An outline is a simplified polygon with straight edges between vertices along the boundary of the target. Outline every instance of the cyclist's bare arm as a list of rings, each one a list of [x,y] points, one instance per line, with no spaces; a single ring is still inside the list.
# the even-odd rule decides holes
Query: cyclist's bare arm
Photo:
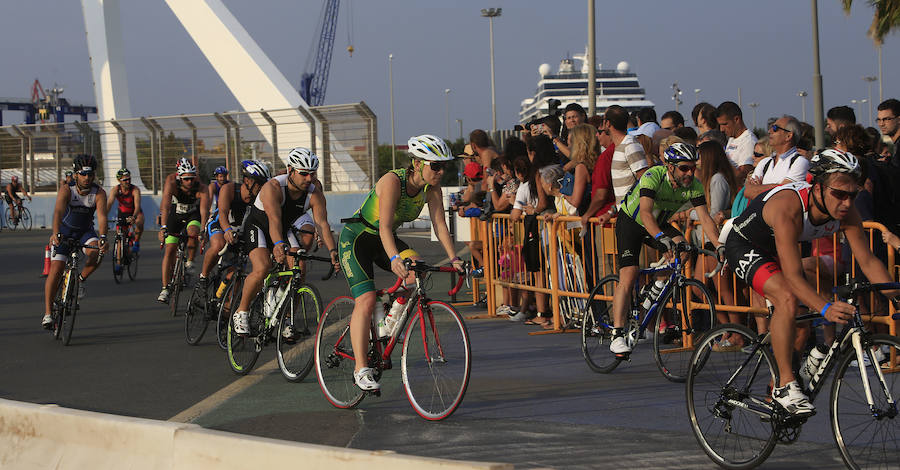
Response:
[[[777,254],[780,267],[792,293],[809,308],[820,312],[827,302],[809,283],[805,278],[802,265],[799,241],[803,225],[803,206],[798,196],[792,191],[782,191],[772,196],[765,205],[763,211],[764,221],[773,229]],[[842,311],[844,307],[839,307],[837,311]]]
[[[57,245],[58,241],[56,234],[60,232],[61,221],[71,195],[70,191],[70,187],[68,185],[60,187],[54,209],[52,223],[52,229],[50,237],[50,245]]]
[[[219,224],[223,232],[228,230],[231,226],[230,225],[229,216],[234,194],[233,186],[236,182],[230,182],[220,187],[220,193],[217,205],[219,213]]]
[[[137,217],[141,210],[141,193],[140,189],[136,186],[132,184],[131,188],[134,204],[134,217]]]
[[[163,193],[160,205],[160,211],[161,221],[163,225],[167,224],[168,217],[176,182],[175,173],[167,175],[163,188]]]
[[[96,199],[97,208],[96,212],[98,223],[98,229],[99,235],[104,237],[107,235],[108,227],[108,215],[106,193],[104,189],[100,188],[98,191]],[[101,253],[105,252],[107,248],[103,247],[101,249]]]
[[[263,185],[258,196],[262,203],[264,210],[269,222],[269,227],[270,237],[273,243],[283,239],[281,232],[282,224],[282,214],[281,205],[283,201],[279,182],[273,178]]]
[[[114,206],[113,202],[114,202],[119,186],[113,186],[108,194],[106,198],[107,204],[107,213],[112,210]],[[99,214],[99,208],[98,211]]]
[[[873,283],[881,283],[894,282],[883,263],[873,254],[869,248],[868,241],[862,226],[861,218],[855,207],[851,206],[849,214],[842,223],[842,228],[849,244],[851,251],[865,276]],[[895,290],[889,291],[881,291],[885,296],[892,297],[898,295],[900,291]]]
[[[653,209],[655,204],[655,200],[647,196],[641,196],[639,201],[640,201],[639,215],[646,229],[650,236],[655,238],[656,235],[662,231],[653,214]]]
[[[388,173],[380,179],[376,186],[376,193],[379,203],[379,236],[386,254],[389,259],[400,253],[394,240],[393,228],[394,213],[398,203],[400,196],[401,187],[399,178],[392,173]],[[402,261],[397,257],[391,264],[391,271],[399,277],[406,278],[408,271]]]
[[[216,192],[215,182],[210,182],[208,185],[207,191],[206,191],[208,198],[207,200],[209,204],[213,201],[215,196]],[[207,205],[208,209],[211,206]],[[204,218],[202,218],[202,220],[207,220]]]
[[[700,206],[695,206],[696,213],[706,236],[713,242],[715,246],[719,246],[720,244],[718,240],[719,236],[719,230],[709,213],[706,205],[702,205]]]
[[[201,190],[202,191],[198,191],[197,196],[200,202],[200,221],[203,223],[208,220],[208,218],[210,207],[210,199],[207,193]]]
[[[310,205],[313,214],[313,218],[316,225],[329,252],[335,271],[340,271],[340,265],[338,257],[337,246],[335,242],[331,228],[327,218],[327,204],[324,195],[321,191],[316,191],[311,194]]]
[[[444,248],[447,255],[451,260],[456,258],[455,248],[447,226],[444,215],[443,198],[440,188],[434,187],[430,187],[426,195],[426,203],[427,201],[430,216],[435,233]]]

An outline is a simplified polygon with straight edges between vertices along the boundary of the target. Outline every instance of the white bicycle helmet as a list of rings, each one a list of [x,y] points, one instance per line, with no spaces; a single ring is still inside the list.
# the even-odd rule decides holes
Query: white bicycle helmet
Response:
[[[293,169],[303,171],[316,171],[319,166],[319,158],[307,148],[298,147],[292,149],[289,154],[287,166]]]
[[[245,160],[241,162],[243,175],[262,183],[271,178],[271,176],[268,168],[264,163],[254,160]]]
[[[694,146],[684,143],[677,142],[668,147],[665,151],[665,158],[666,162],[674,164],[680,162],[694,162],[699,159]]]
[[[176,171],[178,178],[187,173],[192,173],[196,174],[197,172],[196,168],[190,160],[186,158],[181,158],[176,165]]]
[[[843,152],[836,149],[827,149],[815,155],[810,159],[809,172],[813,177],[818,178],[826,176],[827,174],[839,172],[848,173],[856,179],[860,179],[862,175],[862,170],[858,160],[855,156],[848,152]]]
[[[440,138],[433,135],[426,134],[412,137],[408,141],[408,152],[410,157],[430,161],[449,161],[454,159],[454,158],[447,144]]]

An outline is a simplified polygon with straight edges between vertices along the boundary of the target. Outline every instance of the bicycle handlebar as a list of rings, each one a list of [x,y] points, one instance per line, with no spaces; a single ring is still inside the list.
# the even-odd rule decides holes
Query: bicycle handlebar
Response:
[[[697,247],[687,242],[680,242],[675,245],[673,250],[677,258],[682,253],[695,253],[713,257],[717,259],[718,256],[716,252]],[[705,274],[706,278],[711,278],[719,273],[725,265],[722,261],[718,261],[716,267],[710,272]],[[655,262],[651,263],[649,267],[654,269],[663,267],[670,263],[663,257]]]
[[[301,250],[295,253],[293,252],[288,252],[285,254],[291,256],[296,259],[321,261],[328,263],[330,268],[328,272],[321,280],[326,281],[330,279],[334,276],[335,272],[335,267],[330,257],[325,257],[310,255],[306,251],[301,249]]]
[[[461,274],[456,284],[448,293],[449,297],[455,295],[461,288],[462,284],[470,274],[470,267],[467,262],[462,274],[452,266],[446,266],[436,267],[428,265],[422,261],[413,262],[412,260],[406,259],[404,263],[408,269],[416,273],[437,272],[455,272]],[[387,294],[391,294],[397,291],[404,282],[404,278],[398,277],[394,285],[390,288],[384,291]]]

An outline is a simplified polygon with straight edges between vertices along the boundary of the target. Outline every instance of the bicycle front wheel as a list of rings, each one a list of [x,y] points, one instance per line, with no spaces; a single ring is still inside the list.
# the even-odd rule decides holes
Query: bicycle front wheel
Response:
[[[130,280],[135,280],[137,276],[138,267],[139,263],[139,253],[134,252],[134,240],[129,238],[129,242],[125,246],[126,253],[125,254],[125,258],[127,261],[127,267],[128,275]]]
[[[208,321],[207,310],[208,306],[207,297],[207,290],[195,287],[192,292],[185,314],[185,330],[187,343],[191,345],[195,345],[199,343],[208,328]]]
[[[728,469],[748,469],[758,466],[770,455],[777,441],[771,422],[770,388],[777,378],[777,370],[772,352],[766,345],[762,345],[749,354],[740,350],[718,351],[712,348],[723,335],[730,335],[731,341],[751,345],[758,336],[748,328],[737,324],[725,324],[712,329],[697,343],[691,359],[686,382],[686,400],[693,433],[704,452],[718,465]]]
[[[78,275],[75,270],[70,270],[68,275],[69,279],[64,299],[64,307],[60,321],[61,323],[61,338],[64,345],[69,345],[71,340],[77,309],[78,311],[78,299],[79,285]]]
[[[321,298],[313,285],[303,284],[293,293],[289,303],[286,302],[279,319],[277,342],[277,357],[279,366],[285,379],[291,382],[298,382],[304,379],[311,370],[315,353],[315,342],[314,337],[321,309]]]
[[[354,298],[342,296],[334,299],[325,309],[319,322],[315,344],[315,359],[317,378],[321,389],[327,400],[334,406],[340,408],[353,408],[361,402],[365,395],[363,391],[354,383],[353,375],[355,364],[350,335],[350,321],[355,304]]]
[[[843,355],[837,367],[832,386],[830,406],[832,429],[835,440],[845,463],[850,469],[875,469],[900,468],[900,416],[897,411],[900,398],[900,372],[888,373],[891,358],[900,358],[900,339],[889,335],[876,334],[871,336],[862,349],[866,356],[860,369],[854,348]],[[871,400],[867,396],[866,382]]]
[[[228,327],[231,322],[232,315],[239,304],[243,286],[243,276],[234,272],[232,280],[228,281],[222,296],[218,301],[219,302],[216,326],[216,334],[218,343],[222,350],[227,350],[228,331]]]
[[[450,305],[440,301],[430,301],[425,305],[421,314],[413,316],[407,327],[402,357],[402,377],[409,402],[418,415],[427,420],[435,421],[447,418],[456,410],[465,395],[471,370],[471,348],[466,327],[458,312]]]
[[[29,209],[25,207],[21,208],[20,222],[24,230],[29,231],[32,229],[32,217]]]
[[[117,284],[121,283],[124,275],[123,271],[124,269],[123,256],[124,242],[117,236],[114,250],[112,263],[111,263],[113,272],[114,280]]]
[[[692,279],[684,279],[684,285],[675,287],[666,297],[660,300],[654,324],[653,339],[653,348],[654,358],[660,371],[666,379],[675,382],[684,382],[690,366],[690,358],[695,344],[713,327],[715,320],[714,300],[706,287],[701,283]]]
[[[246,375],[255,365],[262,348],[262,337],[265,326],[265,320],[263,313],[262,296],[258,294],[251,304],[249,311],[249,334],[240,334],[235,332],[233,318],[229,318],[228,324],[227,347],[227,356],[229,364],[233,372],[240,375]],[[240,301],[238,297],[233,295],[232,311],[237,311]]]
[[[622,362],[609,349],[613,336],[613,326],[612,301],[618,281],[618,275],[607,275],[592,290],[582,313],[582,336],[581,340],[582,352],[585,360],[592,371],[600,373],[610,373]]]
[[[179,309],[179,300],[184,281],[184,258],[179,254],[176,259],[170,283],[170,296],[169,300],[170,310],[173,317],[177,316]]]

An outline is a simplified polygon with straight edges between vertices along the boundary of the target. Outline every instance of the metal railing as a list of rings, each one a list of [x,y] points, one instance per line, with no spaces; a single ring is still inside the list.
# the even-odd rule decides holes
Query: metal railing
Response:
[[[85,153],[96,155],[106,169],[127,167],[126,161],[136,161],[139,178],[149,190],[158,193],[165,176],[174,171],[174,162],[183,157],[190,158],[197,165],[201,177],[211,177],[214,167],[224,165],[232,172],[243,159],[259,159],[269,164],[274,174],[285,169],[283,158],[289,149],[296,146],[309,147],[322,158],[319,177],[327,190],[369,190],[378,178],[376,164],[377,142],[377,118],[364,102],[349,104],[321,106],[307,109],[299,108],[131,118],[119,120],[0,126],[0,179],[7,180],[13,175],[19,176],[28,192],[55,191],[76,154]],[[101,170],[98,177],[109,185],[111,176]]]

